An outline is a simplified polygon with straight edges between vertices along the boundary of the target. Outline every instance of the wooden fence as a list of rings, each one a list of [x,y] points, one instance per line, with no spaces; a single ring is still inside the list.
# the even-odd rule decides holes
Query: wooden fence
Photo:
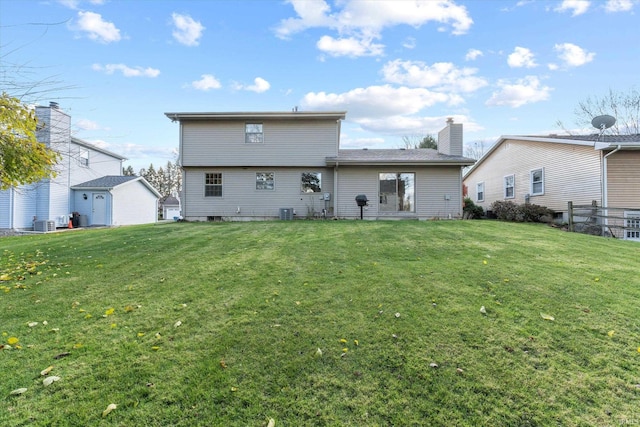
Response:
[[[593,201],[591,205],[575,205],[571,202],[568,202],[568,211],[569,231],[615,238],[640,241],[640,208],[606,207],[597,206],[597,202]]]

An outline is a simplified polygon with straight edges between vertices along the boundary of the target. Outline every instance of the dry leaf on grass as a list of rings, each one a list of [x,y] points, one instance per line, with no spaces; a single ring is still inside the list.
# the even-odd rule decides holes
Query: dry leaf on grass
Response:
[[[117,408],[117,405],[113,403],[112,403],[107,406],[107,407],[102,413],[102,417],[106,417],[109,413]]]

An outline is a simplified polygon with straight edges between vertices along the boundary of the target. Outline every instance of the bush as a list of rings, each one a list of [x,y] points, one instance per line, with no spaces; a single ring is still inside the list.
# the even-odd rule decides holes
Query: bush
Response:
[[[464,218],[469,219],[481,219],[484,215],[484,210],[481,206],[475,205],[471,198],[464,198],[464,206],[463,208]]]
[[[520,222],[541,222],[548,223],[552,221],[554,213],[552,210],[546,207],[527,203],[519,205],[511,201],[496,201],[491,204],[491,209],[496,218],[500,220]]]

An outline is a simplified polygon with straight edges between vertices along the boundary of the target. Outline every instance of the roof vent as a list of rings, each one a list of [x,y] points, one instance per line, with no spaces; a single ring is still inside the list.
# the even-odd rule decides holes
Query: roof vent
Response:
[[[56,102],[51,101],[49,104],[50,108],[55,109],[59,109],[59,104]]]
[[[365,147],[364,149],[363,147],[363,150],[367,150],[369,149]]]

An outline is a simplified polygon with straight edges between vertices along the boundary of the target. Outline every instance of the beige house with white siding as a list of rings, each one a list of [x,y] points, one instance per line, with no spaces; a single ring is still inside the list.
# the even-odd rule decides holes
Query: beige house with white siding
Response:
[[[180,124],[179,162],[183,170],[182,217],[193,221],[282,219],[327,217],[377,219],[404,219],[460,218],[462,214],[462,168],[473,164],[474,160],[462,156],[462,125],[448,121],[446,126],[439,134],[439,149],[383,149],[339,150],[341,121],[345,118],[346,112],[293,112],[165,113],[168,118]],[[369,201],[362,211],[355,201],[356,195],[366,195]]]
[[[464,182],[470,198],[487,211],[493,202],[499,200],[511,200],[518,204],[528,202],[553,209],[566,220],[568,201],[578,205],[586,205],[596,201],[598,206],[628,208],[627,212],[633,216],[640,211],[640,135],[593,135],[510,136],[503,136],[491,148],[465,175]]]

